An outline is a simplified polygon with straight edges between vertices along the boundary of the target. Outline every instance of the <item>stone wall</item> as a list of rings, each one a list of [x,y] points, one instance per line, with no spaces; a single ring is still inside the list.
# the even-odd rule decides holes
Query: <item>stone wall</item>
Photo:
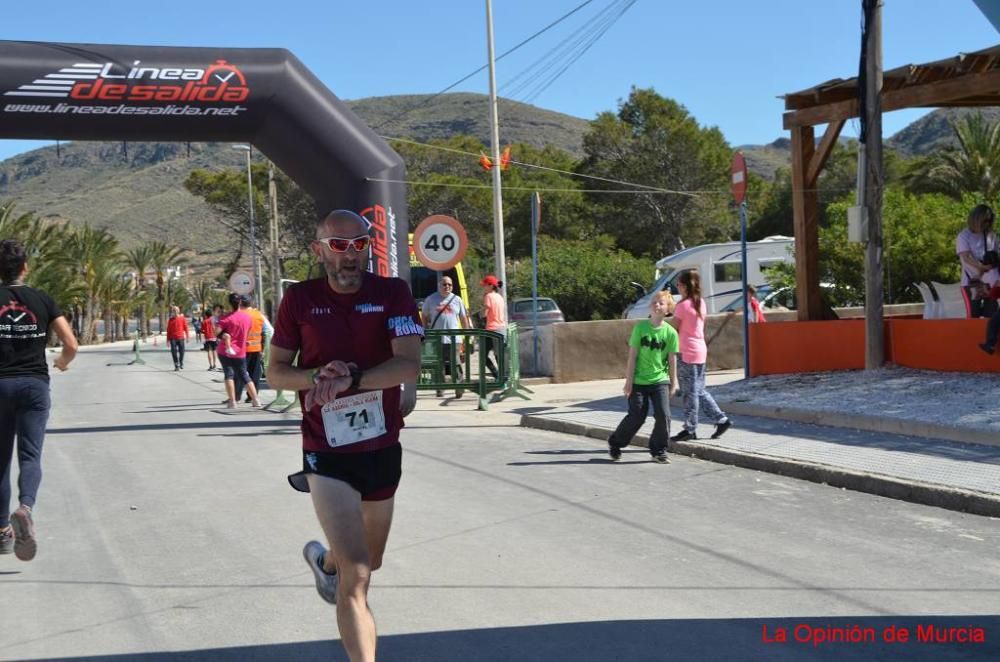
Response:
[[[628,352],[627,342],[636,320],[605,320],[601,321],[559,323],[540,327],[539,374],[552,376],[554,383],[623,378]],[[706,319],[705,337],[708,343],[708,370],[739,369],[743,367],[743,342],[742,315],[735,313],[708,315]],[[531,374],[533,366],[532,330],[521,330],[519,343],[522,374]],[[919,315],[922,310],[922,303],[885,307],[886,315]],[[768,322],[796,321],[797,312],[767,312]],[[835,311],[843,318],[863,316],[864,308],[849,308]]]

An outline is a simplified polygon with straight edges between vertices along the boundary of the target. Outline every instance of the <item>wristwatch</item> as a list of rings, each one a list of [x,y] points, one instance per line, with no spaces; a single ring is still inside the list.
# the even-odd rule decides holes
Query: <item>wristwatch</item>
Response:
[[[361,369],[354,366],[349,367],[350,372],[351,382],[350,388],[356,390],[360,389],[360,385],[363,373]]]

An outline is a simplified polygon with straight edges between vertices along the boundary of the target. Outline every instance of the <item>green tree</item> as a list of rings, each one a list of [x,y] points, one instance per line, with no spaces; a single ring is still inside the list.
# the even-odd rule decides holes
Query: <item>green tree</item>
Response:
[[[614,238],[602,236],[587,240],[560,240],[543,236],[540,241],[539,260],[539,295],[556,299],[568,321],[611,319],[620,317],[624,309],[635,297],[635,293],[629,285],[630,281],[647,282],[654,270],[653,260],[635,257],[614,247]],[[508,270],[508,294],[510,298],[531,296],[532,272],[530,258],[512,262]]]
[[[174,247],[159,241],[153,241],[148,244],[150,255],[150,262],[156,276],[156,305],[160,331],[165,329],[166,308],[168,304],[165,295],[165,286],[169,267],[182,265],[188,260],[184,257],[185,249]]]
[[[959,200],[967,193],[975,194],[980,201],[995,205],[1000,197],[1000,122],[989,122],[979,113],[959,120],[951,125],[960,147],[914,160],[909,164],[905,174],[905,182],[909,190],[917,193],[938,191]]]
[[[883,280],[887,303],[916,302],[922,300],[913,284],[917,282],[956,282],[960,276],[960,267],[954,249],[956,236],[964,226],[965,212],[974,203],[971,193],[960,201],[942,194],[915,195],[896,185],[886,189],[883,200],[884,266]],[[820,281],[833,286],[824,292],[832,306],[855,304],[863,299],[865,289],[863,245],[847,241],[847,209],[854,204],[854,196],[849,194],[828,207],[829,223],[819,231],[820,250],[819,261]],[[783,265],[768,274],[768,281],[776,286],[794,286],[794,266]]]
[[[117,240],[105,230],[85,225],[74,230],[70,242],[65,252],[71,268],[82,288],[80,295],[74,302],[80,316],[78,327],[80,335],[80,342],[86,344],[95,342],[98,317],[103,315],[103,303],[109,299],[109,291],[113,286],[114,281],[119,278],[124,270],[124,262]]]
[[[597,229],[614,237],[618,245],[636,255],[658,258],[691,245],[733,238],[737,222],[728,207],[728,184],[731,149],[717,128],[702,128],[683,106],[648,89],[633,89],[628,99],[621,104],[617,113],[603,112],[595,119],[584,138],[585,157],[578,169],[581,173],[611,180],[634,182],[676,192],[594,193],[586,195],[595,215]],[[628,188],[614,181],[588,180],[587,188],[609,190]]]
[[[145,274],[152,265],[152,248],[146,244],[124,252],[124,259],[126,266],[134,272],[134,290],[138,295],[134,298],[138,304],[142,301],[141,293],[145,290]],[[146,304],[137,306],[138,327],[141,336],[149,333],[149,327]]]

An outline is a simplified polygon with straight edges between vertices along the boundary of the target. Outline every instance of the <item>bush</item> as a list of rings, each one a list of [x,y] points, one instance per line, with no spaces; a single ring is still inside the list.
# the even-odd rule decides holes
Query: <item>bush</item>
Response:
[[[648,282],[654,272],[653,260],[635,257],[624,251],[616,249],[612,238],[605,236],[585,241],[553,239],[543,236],[539,240],[538,254],[539,258],[538,295],[555,299],[565,315],[567,321],[575,321],[619,318],[626,306],[636,298],[634,289],[629,286],[629,281]],[[532,271],[530,258],[513,262],[508,270],[508,298],[531,297]]]

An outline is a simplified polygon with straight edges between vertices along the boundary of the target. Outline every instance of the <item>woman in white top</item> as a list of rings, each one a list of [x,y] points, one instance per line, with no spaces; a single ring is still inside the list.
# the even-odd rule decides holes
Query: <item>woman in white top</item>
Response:
[[[986,296],[989,289],[1000,281],[1000,271],[997,258],[997,237],[994,231],[995,214],[987,204],[976,205],[970,213],[967,220],[967,228],[960,232],[956,240],[956,252],[959,257],[962,269],[961,284],[966,295],[970,317],[987,317],[991,315],[996,304]]]

